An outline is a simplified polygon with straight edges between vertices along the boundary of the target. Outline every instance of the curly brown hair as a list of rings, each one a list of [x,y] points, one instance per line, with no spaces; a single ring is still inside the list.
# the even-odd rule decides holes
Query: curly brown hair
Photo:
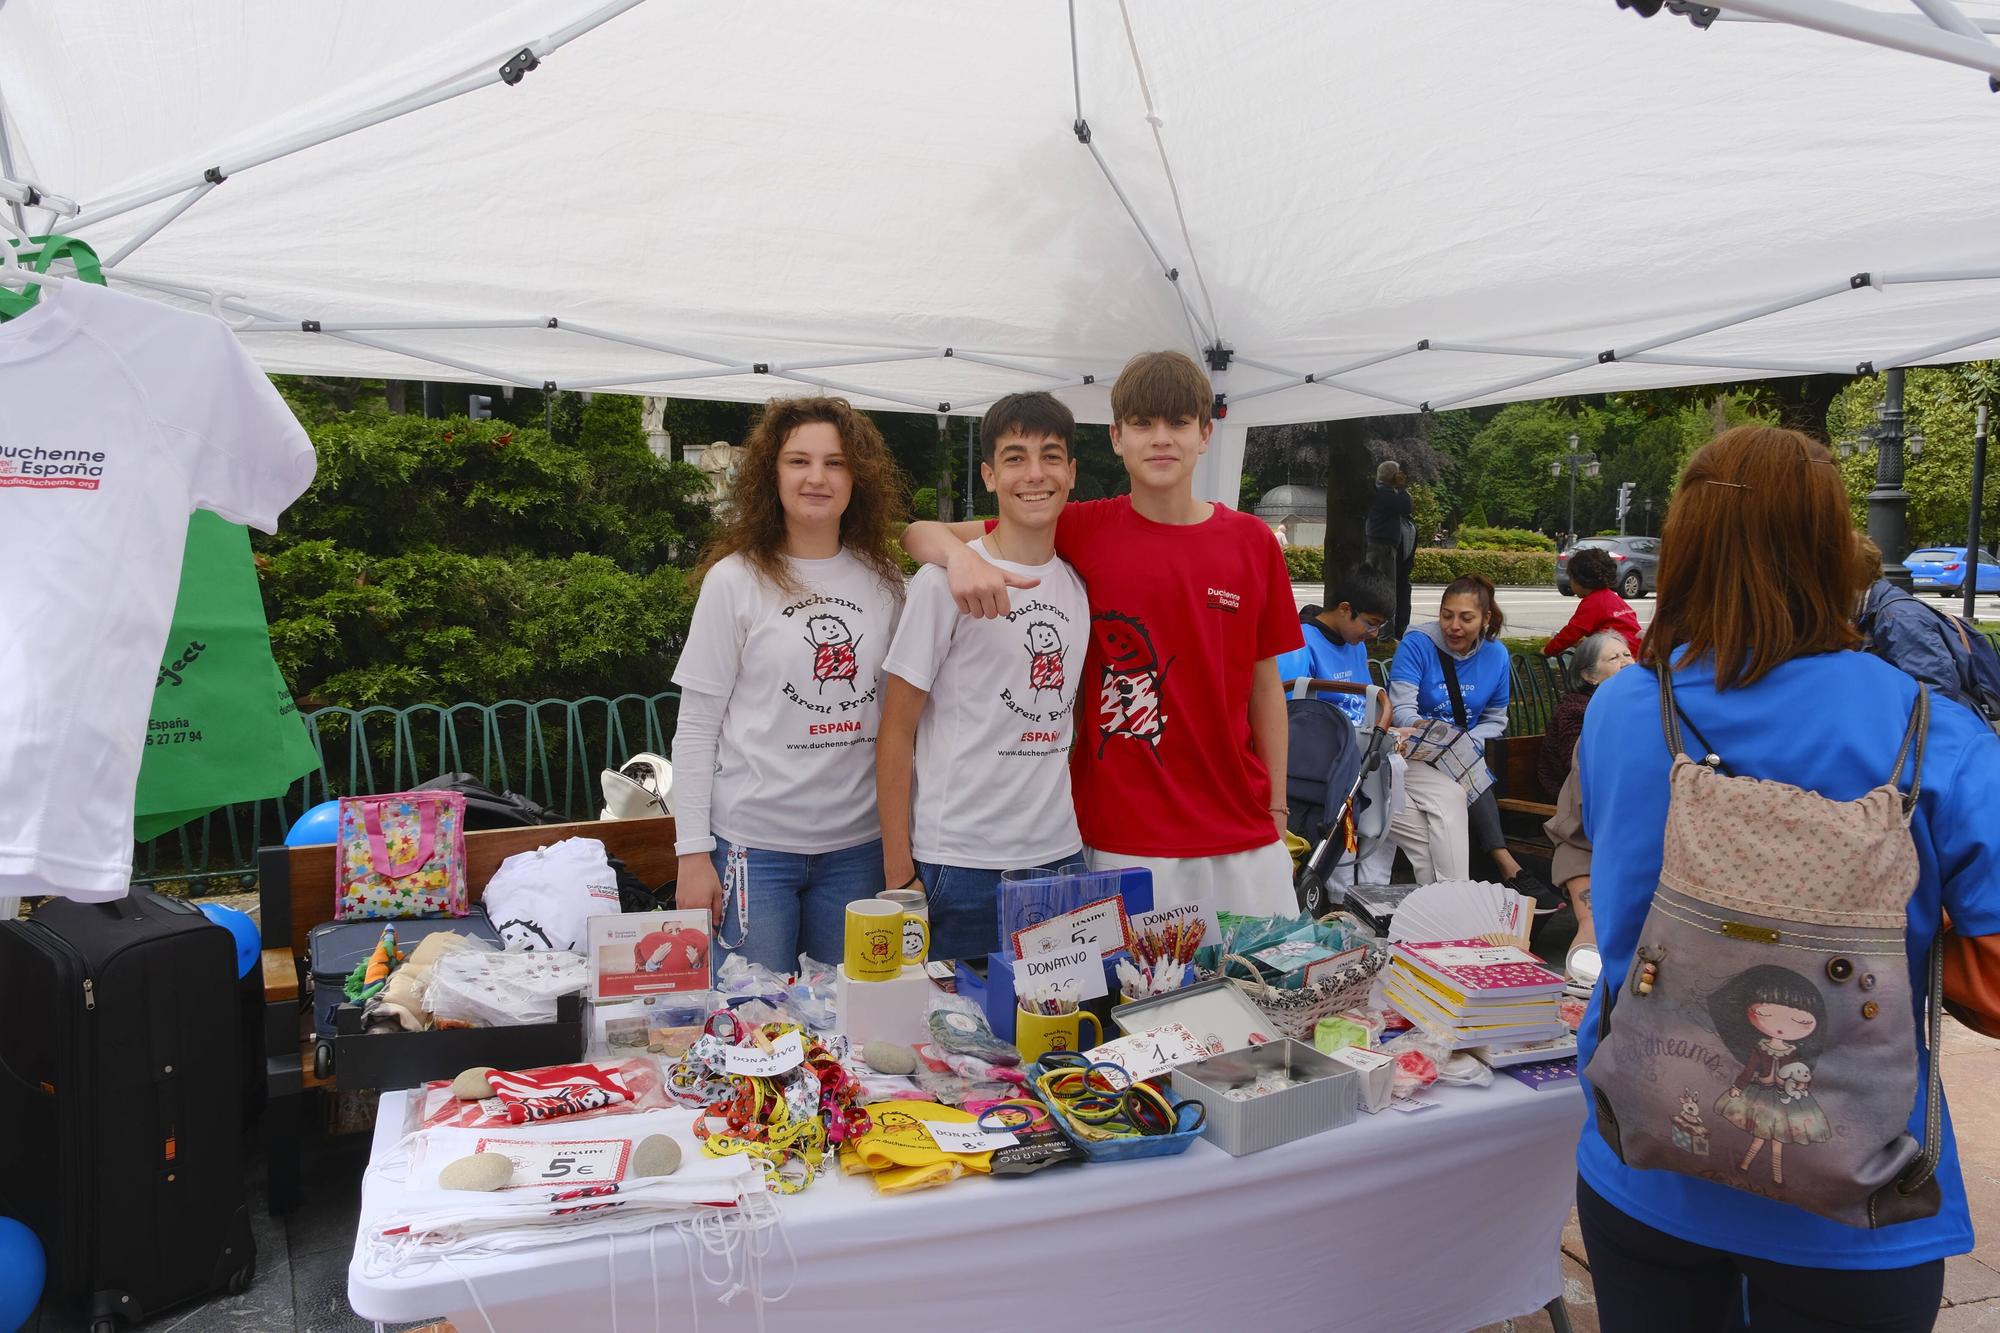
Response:
[[[722,558],[740,553],[760,577],[785,593],[801,591],[783,555],[787,532],[777,481],[777,464],[782,445],[796,429],[809,423],[830,423],[838,432],[852,482],[851,496],[840,522],[841,545],[867,565],[899,596],[904,586],[903,571],[895,555],[894,534],[906,520],[907,500],[905,481],[874,422],[845,399],[826,395],[774,399],[767,403],[745,439],[745,454],[729,488],[729,520],[707,551],[696,573],[697,581]]]

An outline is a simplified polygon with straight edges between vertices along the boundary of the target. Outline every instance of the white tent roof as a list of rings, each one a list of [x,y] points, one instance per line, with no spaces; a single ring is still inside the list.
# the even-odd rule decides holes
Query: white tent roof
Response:
[[[1016,387],[1059,386],[1082,418],[1105,418],[1108,383],[1127,356],[1146,347],[1228,345],[1230,425],[1318,419],[1620,388],[2000,355],[2000,103],[1971,70],[1776,23],[1641,20],[1604,0],[1076,1],[940,4],[919,0],[771,0],[754,6],[555,0],[276,5],[254,0],[0,0],[0,177],[81,201],[82,217],[60,223],[118,261],[113,280],[164,298],[216,303],[269,370],[510,382],[754,400],[825,380],[869,406],[967,412]],[[2000,72],[1994,4],[1922,0],[1954,33],[1897,0],[1745,0],[1729,12],[1878,27],[1933,56]],[[532,43],[542,64],[508,87],[499,66]],[[342,121],[382,122],[315,144]]]

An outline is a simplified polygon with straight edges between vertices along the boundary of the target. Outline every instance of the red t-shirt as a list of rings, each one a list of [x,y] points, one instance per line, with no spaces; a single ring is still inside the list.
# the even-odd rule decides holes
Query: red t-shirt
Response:
[[[1057,527],[1057,553],[1074,567],[1086,585],[1093,625],[1078,700],[1071,779],[1083,842],[1096,850],[1148,857],[1195,858],[1250,851],[1274,841],[1270,774],[1251,746],[1248,707],[1255,665],[1304,644],[1282,550],[1263,521],[1218,504],[1205,522],[1186,526],[1158,524],[1135,513],[1128,497],[1066,505]]]

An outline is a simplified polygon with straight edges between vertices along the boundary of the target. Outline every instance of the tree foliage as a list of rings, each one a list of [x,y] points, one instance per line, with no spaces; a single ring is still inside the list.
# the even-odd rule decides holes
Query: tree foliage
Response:
[[[694,561],[709,531],[703,476],[691,466],[662,462],[647,449],[635,399],[603,395],[560,415],[555,438],[537,424],[399,415],[362,396],[345,411],[327,405],[314,385],[281,381],[312,435],[320,463],[314,486],[287,512],[281,534],[255,542],[275,654],[302,707],[553,697],[664,689],[693,604],[683,568]]]
[[[1947,367],[1911,369],[1905,373],[1905,433],[1920,432],[1926,439],[1921,457],[1906,459],[1905,489],[1909,494],[1908,535],[1912,545],[1964,545],[1969,514],[1976,407],[1984,403],[2000,409],[2000,362],[1978,362]],[[1880,375],[1856,380],[1836,397],[1828,416],[1829,433],[1835,443],[1857,441],[1873,422],[1885,388]],[[1857,524],[1865,524],[1865,498],[1874,485],[1878,454],[1870,448],[1853,449],[1840,465],[1854,501]],[[1982,509],[1982,545],[1990,547],[2000,539],[2000,483],[1992,475],[1991,453]]]

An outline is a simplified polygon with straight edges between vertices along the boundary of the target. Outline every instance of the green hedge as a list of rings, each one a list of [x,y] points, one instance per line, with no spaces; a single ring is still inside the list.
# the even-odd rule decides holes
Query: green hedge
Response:
[[[1522,529],[1463,526],[1457,532],[1457,544],[1460,549],[1517,552],[1554,552],[1556,548],[1553,539],[1534,531]]]
[[[1471,574],[1483,575],[1498,586],[1553,586],[1556,558],[1550,553],[1473,550],[1430,550],[1416,551],[1412,582],[1423,584],[1445,584],[1460,576]]]
[[[1551,586],[1554,580],[1554,555],[1546,553],[1487,550],[1447,550],[1425,549],[1415,552],[1413,582],[1420,584],[1444,584],[1464,574],[1482,574],[1499,586]],[[1322,582],[1324,577],[1322,548],[1314,546],[1290,546],[1285,549],[1286,562],[1293,582]]]

